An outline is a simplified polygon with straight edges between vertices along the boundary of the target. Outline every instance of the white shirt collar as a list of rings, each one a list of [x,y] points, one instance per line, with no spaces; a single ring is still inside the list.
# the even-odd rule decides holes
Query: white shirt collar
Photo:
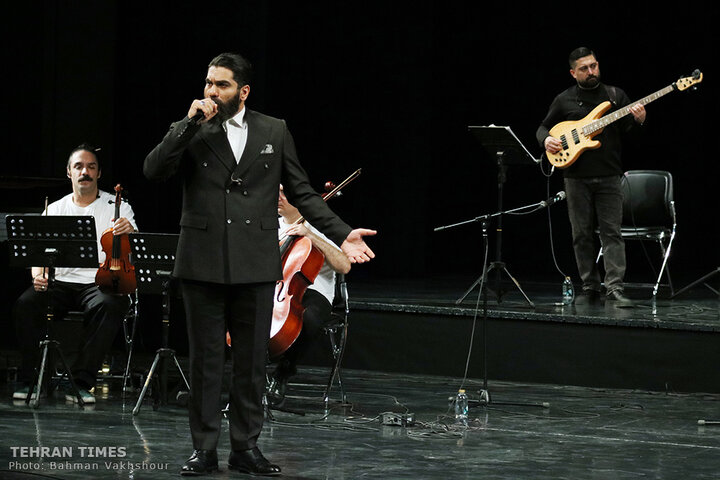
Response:
[[[232,126],[237,127],[244,129],[247,128],[247,124],[244,119],[245,113],[245,107],[243,107],[235,116],[223,123],[224,128],[227,132],[227,124],[231,124]]]

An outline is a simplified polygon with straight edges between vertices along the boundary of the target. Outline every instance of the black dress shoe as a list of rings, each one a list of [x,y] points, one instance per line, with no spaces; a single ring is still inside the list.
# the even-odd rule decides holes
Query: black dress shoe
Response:
[[[617,308],[633,308],[635,303],[624,295],[623,292],[618,290],[612,292],[607,295],[607,300],[612,302]]]
[[[600,292],[593,290],[585,290],[575,298],[575,305],[590,305],[597,304],[600,299]]]
[[[216,450],[197,450],[197,448],[181,468],[181,475],[188,476],[197,476],[211,473],[218,470],[218,460]]]
[[[269,386],[267,397],[268,402],[271,407],[281,408],[284,403],[289,377],[287,376],[275,376]]]
[[[281,469],[278,465],[272,464],[266,459],[257,447],[249,450],[233,450],[229,458],[228,463],[229,469],[258,476],[279,476],[281,473]]]

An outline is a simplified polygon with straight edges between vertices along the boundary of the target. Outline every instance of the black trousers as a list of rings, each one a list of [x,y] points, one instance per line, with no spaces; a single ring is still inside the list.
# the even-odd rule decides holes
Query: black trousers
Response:
[[[301,333],[296,340],[288,349],[284,354],[276,373],[279,376],[291,376],[295,374],[297,370],[297,364],[307,351],[316,341],[321,334],[325,326],[330,322],[331,318],[332,307],[325,296],[312,289],[308,289],[304,294],[302,303],[305,308]]]
[[[80,284],[55,281],[47,292],[36,292],[33,287],[28,288],[16,301],[12,313],[22,357],[20,380],[30,383],[40,362],[39,342],[45,337],[47,330],[47,309],[49,300],[55,320],[60,319],[70,310],[78,310],[83,312],[83,331],[79,355],[70,367],[75,380],[81,388],[89,389],[94,386],[98,371],[106,354],[110,349],[130,305],[129,296],[106,294],[100,291],[95,284]]]
[[[572,230],[574,252],[579,273],[585,291],[591,290],[601,292],[601,277],[596,261],[597,250],[595,228],[599,229],[605,269],[604,282],[608,294],[617,291],[623,291],[626,266],[625,245],[621,233],[623,194],[621,184],[622,176],[611,176],[607,177],[575,178],[565,178],[564,182],[568,205],[568,212]]]
[[[187,280],[180,280],[188,330],[190,365],[190,384],[189,417],[194,449],[213,450],[217,448],[221,427],[221,398],[226,347],[226,330],[232,339],[232,369],[229,418],[231,449],[236,450],[247,450],[255,447],[262,428],[264,417],[262,398],[265,386],[266,361],[272,316],[275,282],[227,285]]]

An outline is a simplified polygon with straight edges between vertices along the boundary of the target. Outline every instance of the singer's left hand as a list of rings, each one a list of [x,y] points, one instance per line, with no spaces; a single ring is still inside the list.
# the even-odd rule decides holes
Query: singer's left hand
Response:
[[[363,239],[364,236],[373,236],[377,234],[377,231],[368,229],[359,228],[351,231],[341,246],[342,251],[346,254],[351,263],[363,263],[368,262],[373,258],[375,258],[375,254],[365,242]]]

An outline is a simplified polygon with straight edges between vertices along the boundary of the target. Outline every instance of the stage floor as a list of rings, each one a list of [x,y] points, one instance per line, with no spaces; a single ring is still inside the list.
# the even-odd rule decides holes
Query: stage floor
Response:
[[[717,288],[717,279],[708,282],[709,288],[702,283],[671,299],[668,287],[662,287],[655,299],[652,295],[652,285],[627,283],[625,294],[635,302],[635,308],[618,308],[603,298],[591,305],[562,305],[561,283],[519,281],[517,287],[504,275],[499,289],[491,274],[487,299],[487,318],[498,318],[588,324],[655,328],[715,332],[720,331],[720,296],[710,288]],[[430,279],[394,279],[382,281],[349,281],[351,306],[360,309],[384,311],[472,316],[485,314],[484,299],[477,284],[470,278],[441,277]]]
[[[285,479],[514,479],[609,479],[664,478],[715,479],[720,469],[720,425],[698,425],[698,420],[720,420],[720,396],[704,394],[685,395],[519,383],[489,382],[491,405],[471,407],[468,427],[455,424],[447,401],[462,384],[462,379],[346,370],[344,376],[349,407],[333,403],[326,413],[320,398],[327,369],[305,367],[290,385],[286,407],[303,411],[305,415],[274,411],[274,420],[266,421],[259,445],[268,458],[282,466]],[[42,478],[85,479],[153,479],[178,478],[179,468],[192,451],[186,410],[176,405],[161,406],[156,412],[146,403],[138,416],[133,416],[134,396],[124,402],[115,386],[98,387],[98,404],[81,409],[60,399],[44,399],[37,410],[5,399],[0,406],[0,429],[3,433],[0,463],[0,478]],[[219,446],[222,471],[207,478],[246,478],[223,465],[229,453],[226,424]],[[414,425],[405,427],[380,424],[385,412],[413,415]],[[477,399],[482,383],[475,380],[464,383],[471,399]],[[49,447],[45,454],[30,448]],[[528,405],[504,405],[508,402]]]

